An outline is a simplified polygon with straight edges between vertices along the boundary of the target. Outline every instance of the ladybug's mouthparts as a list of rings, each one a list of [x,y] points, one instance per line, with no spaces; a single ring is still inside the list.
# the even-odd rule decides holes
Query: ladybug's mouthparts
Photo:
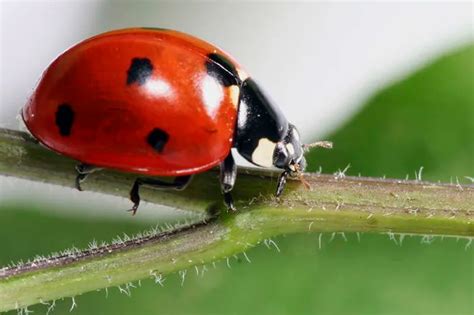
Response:
[[[307,152],[313,148],[322,147],[320,148],[331,149],[333,148],[333,143],[330,141],[318,141],[308,144],[303,144],[302,147],[305,152]],[[311,186],[309,182],[305,179],[300,164],[294,164],[293,166],[295,170],[292,175],[293,176],[300,180],[301,182],[307,190],[311,190]]]
[[[304,175],[301,169],[299,164],[294,164],[296,171],[294,174],[294,178],[295,176],[304,186],[307,190],[311,190],[311,186],[309,182],[304,178]]]

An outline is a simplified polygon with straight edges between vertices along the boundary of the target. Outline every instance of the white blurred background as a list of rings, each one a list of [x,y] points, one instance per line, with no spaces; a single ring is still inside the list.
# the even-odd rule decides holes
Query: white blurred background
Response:
[[[236,58],[261,84],[280,106],[289,120],[299,127],[305,141],[311,141],[334,129],[352,115],[369,95],[388,83],[397,79],[433,58],[473,39],[473,6],[472,2],[395,2],[391,3],[359,2],[340,3],[320,2],[234,2],[230,3],[212,2],[109,1],[105,0],[83,1],[40,1],[0,0],[0,70],[0,127],[18,128],[17,114],[32,91],[41,73],[56,56],[72,45],[92,35],[113,29],[137,26],[154,26],[180,30],[204,39],[224,49]],[[81,203],[81,208],[91,208],[91,216],[117,214],[117,209],[126,209],[130,206],[127,200],[29,182],[0,176],[0,202],[21,198],[31,198],[33,193],[36,199],[56,203],[66,200]],[[139,218],[174,213],[167,210],[144,205],[141,210]],[[92,211],[99,203],[104,210],[99,214]],[[124,212],[119,218],[129,218]]]

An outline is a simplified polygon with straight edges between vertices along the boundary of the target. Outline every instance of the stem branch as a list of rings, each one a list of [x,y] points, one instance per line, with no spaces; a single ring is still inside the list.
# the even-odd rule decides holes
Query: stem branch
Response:
[[[224,209],[217,179],[218,173],[214,170],[197,175],[190,186],[183,192],[143,189],[143,200],[186,210],[211,214],[208,220],[161,233],[152,233],[122,242],[80,251],[74,250],[57,257],[42,258],[20,265],[0,269],[0,312],[65,297],[70,297],[90,291],[152,277],[158,282],[166,274],[220,260],[242,252],[268,238],[287,233],[316,232],[362,232],[401,233],[466,237],[474,236],[472,220],[474,212],[474,185],[459,185],[439,184],[416,181],[393,180],[313,174],[305,174],[305,179],[314,189],[307,190],[299,181],[289,180],[286,191],[281,199],[273,197],[277,175],[271,171],[258,171],[243,168],[239,173],[234,196],[238,213],[227,213]],[[74,161],[45,149],[24,133],[0,128],[0,174],[73,187],[75,178]],[[92,174],[83,185],[83,189],[127,197],[135,175],[106,170]]]

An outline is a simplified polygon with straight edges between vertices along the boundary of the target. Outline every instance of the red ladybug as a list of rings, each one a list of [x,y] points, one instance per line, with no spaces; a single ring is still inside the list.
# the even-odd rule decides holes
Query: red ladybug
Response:
[[[62,54],[47,68],[31,98],[22,111],[22,117],[28,129],[42,144],[55,151],[80,161],[76,183],[78,189],[86,176],[96,169],[109,168],[151,176],[175,176],[172,183],[138,176],[130,192],[130,198],[134,204],[131,210],[136,211],[140,201],[139,188],[143,184],[161,188],[184,189],[192,175],[220,165],[220,182],[226,205],[234,210],[230,192],[234,186],[237,169],[230,150],[234,146],[242,156],[255,165],[284,169],[279,179],[276,194],[281,195],[288,175],[297,176],[306,167],[298,131],[284,116],[233,58],[218,48],[197,38],[172,30],[145,28],[133,28],[104,33],[83,41]]]

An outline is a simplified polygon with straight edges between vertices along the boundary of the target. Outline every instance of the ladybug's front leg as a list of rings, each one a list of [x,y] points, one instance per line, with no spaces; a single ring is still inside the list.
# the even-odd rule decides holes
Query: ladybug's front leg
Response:
[[[277,182],[277,186],[276,193],[275,192],[276,197],[279,197],[282,193],[286,184],[288,175],[289,175],[287,171],[285,171],[280,174],[280,175]]]
[[[181,176],[175,177],[173,182],[166,182],[161,180],[149,178],[137,178],[134,183],[130,192],[130,199],[134,204],[130,210],[134,216],[135,215],[141,200],[139,192],[140,186],[145,185],[154,188],[161,189],[165,189],[182,190],[188,185],[191,180],[192,176],[190,174],[185,176]]]
[[[94,172],[102,169],[102,168],[87,164],[82,163],[77,165],[76,164],[75,170],[76,168],[77,175],[75,180],[75,184],[76,188],[80,191],[82,191],[81,183],[86,179],[88,175]]]
[[[233,199],[230,193],[235,183],[237,174],[237,167],[234,160],[231,151],[226,158],[220,165],[220,178],[221,190],[224,196],[224,201],[228,209],[232,211],[237,211],[233,203]]]

